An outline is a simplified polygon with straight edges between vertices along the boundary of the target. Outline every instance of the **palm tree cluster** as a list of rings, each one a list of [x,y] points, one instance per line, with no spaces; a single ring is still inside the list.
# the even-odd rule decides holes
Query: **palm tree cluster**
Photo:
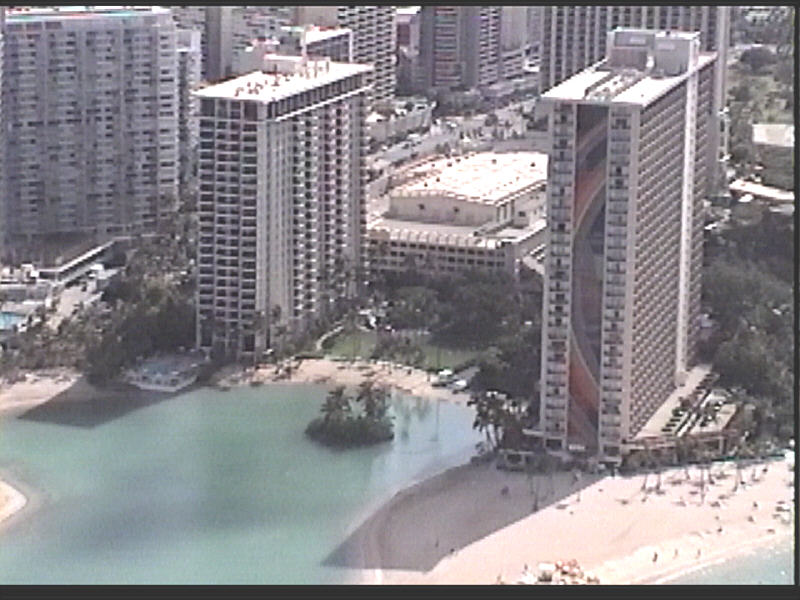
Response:
[[[529,403],[509,398],[506,394],[493,390],[474,392],[467,405],[474,407],[476,412],[473,427],[480,432],[485,434],[488,447],[493,451],[500,448],[515,449],[520,449],[524,443],[523,429],[531,424],[532,416]]]
[[[347,396],[344,386],[337,386],[328,393],[321,407],[321,416],[311,421],[306,429],[306,433],[309,437],[326,445],[337,447],[353,447],[373,444],[391,440],[394,436],[392,421],[388,413],[389,407],[389,390],[384,386],[376,384],[373,380],[367,379],[362,382],[354,396]]]
[[[85,352],[87,373],[93,382],[103,383],[112,379],[138,358],[160,351],[167,352],[194,345],[195,332],[194,287],[191,259],[192,251],[184,236],[170,234],[140,241],[132,258],[117,280],[108,286],[101,299],[110,307],[111,318],[104,323],[99,334],[88,344]]]

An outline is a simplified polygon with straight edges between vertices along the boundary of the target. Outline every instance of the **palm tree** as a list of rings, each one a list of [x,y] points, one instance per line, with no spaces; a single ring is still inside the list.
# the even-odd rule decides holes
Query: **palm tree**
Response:
[[[349,399],[345,394],[345,386],[338,386],[329,391],[321,408],[323,416],[323,422],[327,424],[332,421],[339,421],[343,419],[345,415],[350,412],[350,403]]]
[[[500,445],[499,433],[502,427],[503,402],[496,393],[489,391],[480,391],[472,394],[467,406],[474,406],[476,411],[475,419],[473,423],[473,428],[485,433],[490,449],[495,450]]]
[[[694,442],[693,438],[686,436],[681,436],[676,439],[676,451],[679,463],[683,465],[685,478],[686,481],[690,481],[691,477],[690,474],[689,465],[691,461],[694,450]]]
[[[280,323],[282,312],[282,307],[278,304],[274,304],[271,308],[269,316],[270,340],[270,346],[277,347],[276,354],[281,352],[286,331],[286,326]]]
[[[254,320],[254,331],[256,339],[262,336],[267,332],[268,326],[266,312],[262,310],[256,312]],[[255,346],[253,354],[253,362],[254,368],[260,361],[262,352]]]
[[[372,379],[365,379],[360,385],[356,397],[356,402],[362,403],[364,407],[364,414],[368,419],[381,420],[385,417],[388,410],[388,401],[389,392],[385,386],[376,385]]]
[[[657,494],[662,494],[662,476],[663,458],[660,452],[653,452],[652,455],[653,459],[652,466],[655,470],[657,475],[657,481],[655,490]]]
[[[648,443],[645,440],[644,445],[644,459],[643,464],[645,467],[645,474],[641,489],[642,492],[646,492],[650,469],[652,464],[652,460],[651,451]]]

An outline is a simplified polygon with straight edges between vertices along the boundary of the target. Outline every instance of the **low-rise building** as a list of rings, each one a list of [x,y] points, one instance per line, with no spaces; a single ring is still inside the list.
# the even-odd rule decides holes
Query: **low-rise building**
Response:
[[[794,188],[794,125],[785,124],[761,123],[752,125],[752,140],[756,150],[757,161],[763,166],[761,177],[764,184],[790,190]]]
[[[264,57],[269,54],[277,54],[291,56],[305,56],[317,58],[326,57],[335,62],[352,62],[353,48],[353,35],[351,29],[339,27],[325,27],[313,25],[302,25],[300,26],[284,26],[273,36],[254,39],[249,46],[237,53],[233,60],[233,71],[235,75],[243,75],[262,68],[264,63]]]
[[[436,104],[430,102],[423,98],[409,97],[395,100],[390,112],[386,111],[380,112],[372,112],[367,119],[367,131],[371,140],[380,143],[397,136],[404,136],[416,130],[427,130],[432,125],[432,114]]]
[[[484,152],[463,157],[443,158],[422,165],[423,173],[395,188],[389,195],[389,208],[382,216],[368,223],[368,248],[369,266],[372,272],[401,272],[410,270],[445,274],[472,270],[503,271],[518,277],[521,260],[543,243],[545,238],[544,191],[547,169],[547,155],[532,152],[500,153]]]

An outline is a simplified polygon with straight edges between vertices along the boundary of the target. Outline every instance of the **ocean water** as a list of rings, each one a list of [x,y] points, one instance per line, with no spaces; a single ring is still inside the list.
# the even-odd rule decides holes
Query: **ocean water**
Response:
[[[756,549],[721,563],[702,568],[670,581],[669,584],[702,585],[746,585],[750,584],[783,585],[790,585],[794,583],[794,565],[795,557],[794,546],[791,542],[788,544],[776,545],[772,547]]]
[[[432,474],[468,460],[480,436],[471,429],[473,410],[452,404],[400,398],[393,399],[396,440],[380,446],[343,451],[327,449],[307,440],[302,430],[317,415],[326,390],[319,386],[275,385],[221,392],[202,388],[132,411],[109,410],[109,419],[95,421],[19,418],[0,422],[0,470],[36,492],[29,509],[0,533],[0,584],[97,583],[272,584],[335,583],[349,578],[352,572],[325,564],[327,558],[363,519],[398,490]]]

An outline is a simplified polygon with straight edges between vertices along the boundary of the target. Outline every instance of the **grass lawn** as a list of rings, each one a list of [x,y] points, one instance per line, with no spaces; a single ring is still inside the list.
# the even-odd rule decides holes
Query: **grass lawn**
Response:
[[[476,358],[483,351],[478,349],[456,348],[451,348],[425,343],[421,347],[425,355],[425,368],[437,368],[441,369],[448,368],[452,369],[471,359]]]
[[[344,356],[350,358],[357,356],[364,358],[369,358],[376,345],[377,337],[375,332],[371,331],[359,331],[346,334],[339,334],[334,337],[334,343],[332,347],[324,350],[324,353],[337,356]]]
[[[351,358],[357,356],[364,358],[370,357],[376,345],[377,339],[376,333],[372,331],[358,331],[353,333],[336,335],[332,348],[324,350],[325,354]],[[478,349],[455,348],[441,347],[426,342],[421,345],[425,358],[424,368],[452,368],[460,365],[469,360],[478,356],[482,350]]]

